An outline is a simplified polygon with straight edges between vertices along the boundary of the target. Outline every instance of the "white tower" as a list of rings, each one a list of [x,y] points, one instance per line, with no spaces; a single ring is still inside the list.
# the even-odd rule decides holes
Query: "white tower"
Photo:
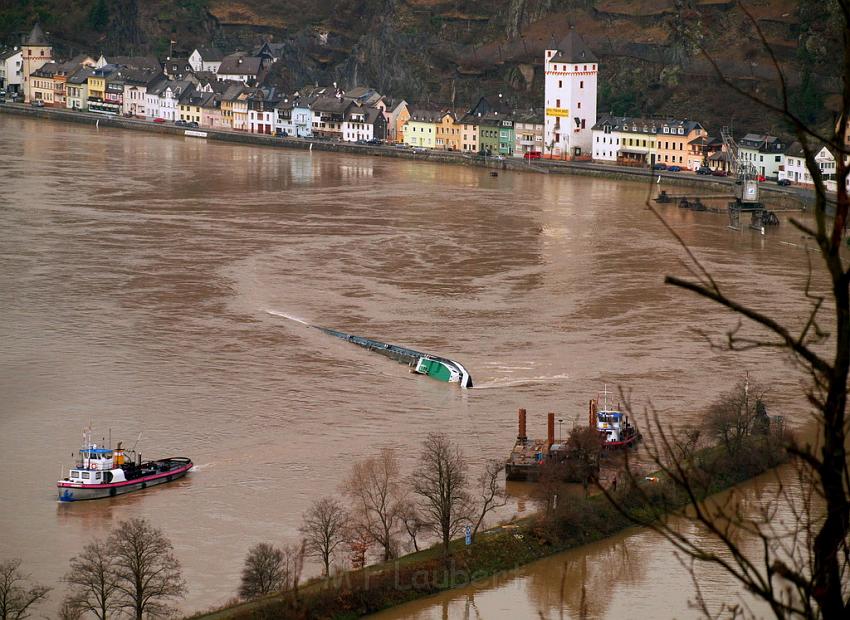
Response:
[[[48,42],[43,31],[37,22],[22,47],[22,83],[25,103],[31,101],[32,97],[32,93],[31,74],[39,69],[44,65],[52,61],[52,48]]]
[[[545,107],[544,156],[560,159],[570,158],[579,155],[592,155],[592,128],[596,121],[598,61],[577,32],[571,29],[555,49],[547,49],[545,61]]]

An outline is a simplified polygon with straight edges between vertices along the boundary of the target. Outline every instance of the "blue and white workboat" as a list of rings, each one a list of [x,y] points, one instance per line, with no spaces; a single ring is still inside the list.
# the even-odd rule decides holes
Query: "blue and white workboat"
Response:
[[[90,431],[85,433],[83,446],[80,450],[80,460],[69,472],[69,476],[57,482],[59,501],[68,502],[113,497],[175,480],[186,475],[194,465],[187,457],[173,457],[152,461],[141,461],[141,453],[134,459],[128,457],[120,442],[115,449],[102,447],[90,442]]]

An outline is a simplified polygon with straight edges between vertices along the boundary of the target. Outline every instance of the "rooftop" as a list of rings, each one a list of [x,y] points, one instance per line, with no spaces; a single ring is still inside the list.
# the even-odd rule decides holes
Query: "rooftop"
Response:
[[[48,42],[44,33],[39,23],[37,22],[28,36],[24,44],[25,45],[31,46],[48,45]]]
[[[557,53],[552,56],[550,61],[567,62],[598,62],[597,58],[589,48],[576,30],[570,29],[566,36],[556,45]]]

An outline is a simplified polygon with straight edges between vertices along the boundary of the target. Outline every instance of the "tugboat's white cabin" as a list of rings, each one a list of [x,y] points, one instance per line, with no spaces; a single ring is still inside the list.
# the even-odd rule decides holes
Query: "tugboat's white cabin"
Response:
[[[116,449],[98,448],[96,444],[92,444],[80,450],[80,459],[75,468],[70,470],[68,481],[80,484],[102,484],[125,481],[124,473],[120,466],[124,463],[123,449]]]
[[[622,441],[623,419],[623,415],[620,411],[603,410],[597,411],[597,423],[596,425],[598,430],[606,433],[606,441]]]

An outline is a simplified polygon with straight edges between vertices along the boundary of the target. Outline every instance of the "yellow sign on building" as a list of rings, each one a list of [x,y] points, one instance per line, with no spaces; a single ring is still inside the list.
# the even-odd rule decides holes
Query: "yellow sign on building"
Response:
[[[568,109],[558,108],[546,108],[546,116],[563,117],[569,117],[569,113]]]

